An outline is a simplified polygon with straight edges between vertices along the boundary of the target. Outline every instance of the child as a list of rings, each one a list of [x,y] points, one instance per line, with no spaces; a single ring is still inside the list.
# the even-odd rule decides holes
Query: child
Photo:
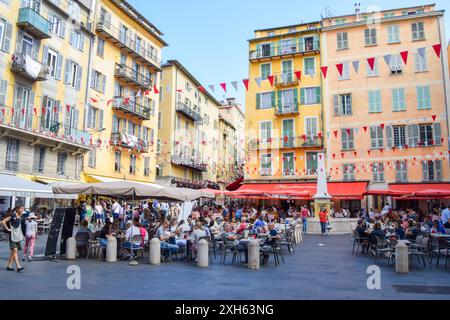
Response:
[[[27,252],[29,248],[29,252],[28,261],[31,262],[34,253],[34,249],[35,243],[37,236],[37,222],[35,221],[36,217],[35,213],[31,213],[28,218],[26,222],[26,239],[23,253],[23,257],[22,261],[25,261]]]

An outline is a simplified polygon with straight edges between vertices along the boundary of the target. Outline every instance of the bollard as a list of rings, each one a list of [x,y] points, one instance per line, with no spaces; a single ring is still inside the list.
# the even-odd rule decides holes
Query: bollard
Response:
[[[260,266],[260,246],[258,242],[254,240],[250,240],[248,247],[248,268],[254,270],[258,270]]]
[[[106,261],[109,262],[116,262],[117,260],[117,240],[116,238],[111,236],[112,237],[108,237],[107,241],[106,250]]]
[[[160,265],[161,259],[161,244],[159,239],[155,238],[152,238],[150,242],[150,264],[155,265]]]
[[[296,245],[299,244],[299,233],[300,227],[301,227],[299,223],[298,222],[295,226],[294,233],[294,242]]]
[[[207,240],[203,239],[198,242],[197,247],[197,261],[198,259],[197,266],[200,267],[204,268],[208,267],[209,261],[209,256],[208,258],[209,250],[209,244]]]
[[[65,256],[67,260],[75,260],[76,258],[76,241],[74,237],[73,237],[66,239],[66,252]]]
[[[395,249],[395,271],[398,273],[408,273],[409,271],[409,262],[408,247],[404,241],[399,241]]]
[[[298,242],[299,244],[303,242],[303,223],[301,223],[303,222],[299,223],[298,236]]]

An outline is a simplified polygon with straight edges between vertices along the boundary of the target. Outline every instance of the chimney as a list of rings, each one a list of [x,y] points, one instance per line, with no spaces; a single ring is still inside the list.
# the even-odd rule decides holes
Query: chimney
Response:
[[[361,4],[359,3],[355,3],[355,9],[356,19],[357,21],[361,21]]]

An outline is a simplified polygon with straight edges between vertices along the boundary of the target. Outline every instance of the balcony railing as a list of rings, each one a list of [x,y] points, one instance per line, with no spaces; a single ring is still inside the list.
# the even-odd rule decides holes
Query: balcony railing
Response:
[[[125,133],[121,133],[113,132],[111,135],[111,142],[113,145],[136,150],[143,152],[148,152],[149,146],[149,142],[138,138],[138,137]]]
[[[20,9],[19,10],[19,16],[18,20],[17,25],[35,37],[39,39],[44,39],[51,38],[50,29],[50,22],[33,9],[29,7],[25,7]]]
[[[201,122],[204,120],[203,119],[199,113],[184,103],[182,102],[178,102],[176,105],[176,111],[180,112],[191,119],[196,122]]]
[[[248,147],[249,151],[266,150],[284,149],[301,148],[315,148],[323,146],[323,137],[319,138],[317,137],[306,137],[306,139],[303,137],[293,137],[285,136],[287,137],[272,138],[265,141],[258,139],[253,139],[249,141]]]
[[[45,65],[42,64],[27,54],[19,53],[15,53],[12,58],[11,66],[11,70],[15,73],[31,81],[43,81],[47,80],[47,77],[49,73],[49,68]]]
[[[88,14],[82,10],[77,10],[75,1],[63,0],[44,0],[44,1],[48,7],[67,17],[71,18],[70,22],[75,22],[81,27],[90,32],[92,32],[92,28],[93,26]],[[75,12],[77,16],[70,16]]]
[[[4,106],[0,106],[0,127],[15,131],[22,134],[28,134],[36,137],[40,139],[46,139],[75,146],[75,147],[90,148],[91,138],[91,134],[87,132],[71,126],[68,126],[60,122],[52,120],[54,115],[50,116],[50,113],[54,111],[46,110],[44,114],[41,108],[12,108]],[[59,115],[60,120],[63,115]]]
[[[151,108],[145,107],[133,101],[126,98],[120,97],[114,97],[113,102],[112,108],[132,115],[137,117],[142,120],[150,120],[151,116]]]
[[[264,59],[268,58],[286,56],[300,55],[310,53],[316,53],[320,51],[320,41],[306,40],[304,44],[296,44],[294,43],[290,45],[264,47],[260,49],[256,50],[251,50],[249,54],[249,59],[252,60]]]
[[[171,162],[176,165],[188,167],[198,171],[204,172],[207,171],[207,164],[202,161],[197,157],[178,155],[173,155],[171,158]]]
[[[115,76],[120,79],[128,83],[131,83],[136,86],[140,87],[140,89],[146,90],[150,90],[152,86],[152,84],[151,79],[147,77],[142,74],[137,72],[131,68],[125,65],[116,63],[115,68]]]
[[[157,72],[161,71],[161,60],[152,52],[137,42],[131,39],[128,35],[112,25],[110,21],[102,19],[96,24],[96,31],[104,38],[110,41],[124,51],[134,57],[138,61],[147,65],[154,71]]]
[[[323,137],[319,138],[320,137],[309,137],[305,139],[307,140],[303,140],[302,147],[319,147],[323,146]]]
[[[299,81],[297,77],[294,73],[290,72],[288,73],[280,73],[273,75],[275,76],[274,83],[276,87],[286,87],[295,86],[299,84]]]
[[[298,104],[294,103],[290,104],[287,104],[276,108],[275,113],[277,116],[286,115],[294,115],[299,113],[299,108]]]

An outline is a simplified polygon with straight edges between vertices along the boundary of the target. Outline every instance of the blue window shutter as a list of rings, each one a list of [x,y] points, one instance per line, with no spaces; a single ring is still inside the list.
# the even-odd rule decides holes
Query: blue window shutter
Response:
[[[258,93],[256,95],[256,109],[260,109],[261,107],[261,95],[262,94]]]
[[[62,70],[63,60],[64,60],[62,55],[60,54],[58,54],[57,61],[56,74],[56,78],[57,80],[61,80],[61,76]]]
[[[317,104],[321,103],[321,87],[317,87],[316,90],[316,103],[319,103]]]
[[[47,65],[48,59],[48,55],[49,47],[47,46],[43,46],[43,55],[42,64]]]
[[[71,61],[68,59],[67,58],[65,63],[64,80],[64,84],[69,84],[69,77],[71,66]]]
[[[300,91],[300,97],[302,98],[300,98],[302,106],[303,105],[305,105],[305,88],[301,88]]]
[[[76,82],[75,87],[78,90],[80,90],[81,84],[82,74],[82,70],[81,66],[79,66],[77,74]]]
[[[272,93],[271,91],[271,107],[275,107],[276,103],[276,94],[274,90]]]
[[[5,24],[5,29],[3,42],[2,47],[2,51],[9,53],[11,44],[11,41],[13,28],[12,24],[8,23]]]
[[[281,110],[282,110],[282,91],[280,90],[278,91],[277,92],[278,103],[277,106],[278,104],[278,109]]]
[[[439,123],[434,123],[433,126],[433,132],[434,138],[433,136],[434,144],[437,145],[441,145],[441,124]]]

